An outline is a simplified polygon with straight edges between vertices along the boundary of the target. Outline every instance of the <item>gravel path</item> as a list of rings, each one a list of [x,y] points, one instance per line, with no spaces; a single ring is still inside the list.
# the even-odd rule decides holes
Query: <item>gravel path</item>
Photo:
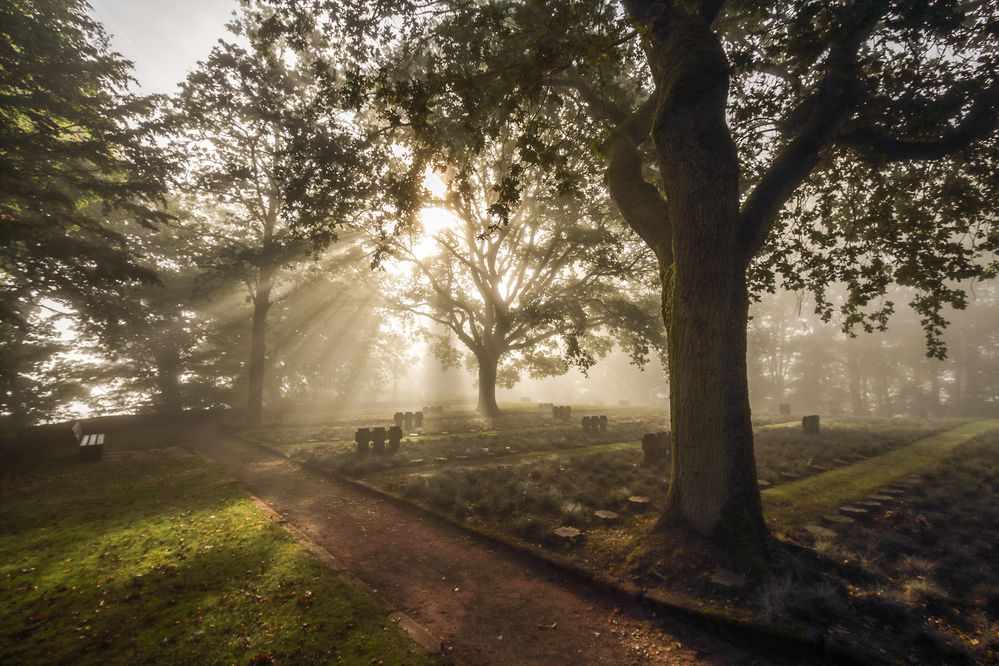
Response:
[[[452,648],[452,657],[462,664],[749,664],[764,663],[687,625],[657,620],[640,608],[620,607],[595,590],[563,578],[559,573],[485,546],[456,529],[421,516],[419,512],[372,497],[348,485],[316,475],[274,455],[217,431],[202,431],[183,443],[198,451],[326,549],[350,571]]]

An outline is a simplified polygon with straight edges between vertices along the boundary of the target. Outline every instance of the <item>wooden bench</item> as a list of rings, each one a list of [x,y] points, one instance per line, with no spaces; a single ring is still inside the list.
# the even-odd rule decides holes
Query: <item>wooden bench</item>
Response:
[[[82,461],[96,461],[101,459],[103,454],[105,436],[103,433],[95,434],[82,435],[79,441],[80,456]]]

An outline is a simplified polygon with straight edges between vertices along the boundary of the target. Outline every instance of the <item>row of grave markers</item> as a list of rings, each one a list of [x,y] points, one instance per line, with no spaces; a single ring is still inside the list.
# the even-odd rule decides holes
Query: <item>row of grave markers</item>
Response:
[[[571,413],[572,409],[571,406],[558,406],[552,405],[552,411],[553,417],[557,420],[563,420],[568,421],[571,417]]]
[[[377,455],[394,454],[398,452],[403,434],[401,427],[395,426],[387,429],[383,427],[367,428],[359,428],[355,434],[356,450],[358,454],[365,455],[371,450]],[[386,441],[388,445],[386,450]]]
[[[669,456],[671,435],[669,431],[661,431],[661,432],[645,434],[642,438],[643,466],[653,466],[666,461]]]
[[[424,412],[420,411],[416,412],[396,412],[394,415],[395,426],[404,429],[408,432],[414,428],[421,428],[423,424]]]
[[[606,432],[608,423],[608,418],[605,414],[598,416],[587,416],[582,418],[581,421],[582,428],[584,432]]]

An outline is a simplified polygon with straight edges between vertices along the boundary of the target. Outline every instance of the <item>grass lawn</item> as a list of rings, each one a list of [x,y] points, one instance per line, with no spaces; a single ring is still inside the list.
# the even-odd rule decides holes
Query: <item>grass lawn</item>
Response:
[[[914,444],[893,449],[883,454],[815,476],[792,482],[764,491],[763,496],[767,517],[782,527],[813,519],[854,499],[860,499],[878,489],[915,472],[939,463],[958,446],[983,433],[999,428],[999,421],[986,420],[973,422],[920,440]]]
[[[435,662],[358,592],[336,578],[242,493],[196,457],[180,452],[145,451],[84,465],[67,456],[5,474],[0,487],[0,664],[75,664],[343,663],[415,664]]]
[[[802,542],[811,543],[825,576],[815,577],[813,563],[794,560],[760,592],[759,603],[770,621],[779,624],[828,623],[831,619],[868,631],[868,650],[891,649],[900,662],[945,664],[999,663],[999,577],[995,549],[999,539],[999,430],[975,433],[986,426],[973,424],[909,447],[930,465],[921,469],[921,481],[866,520],[840,530],[834,538],[812,537],[803,530],[795,536]],[[871,468],[858,475],[858,481],[916,465],[914,461],[901,461],[891,454],[897,465],[882,469]],[[944,453],[932,463],[926,456]],[[894,637],[888,647],[882,639],[887,636]]]

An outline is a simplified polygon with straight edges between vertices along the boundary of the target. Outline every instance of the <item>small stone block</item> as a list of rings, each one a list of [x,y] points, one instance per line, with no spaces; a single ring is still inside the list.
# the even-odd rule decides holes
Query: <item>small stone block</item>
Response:
[[[834,525],[852,525],[855,521],[854,519],[843,515],[833,514],[830,514],[823,516],[823,520]]]
[[[711,582],[719,586],[731,589],[736,589],[744,587],[749,583],[749,579],[744,576],[728,570],[722,569],[718,569],[708,578]]]
[[[812,524],[805,526],[805,530],[816,538],[831,539],[837,536],[836,532],[828,528]]]
[[[603,522],[616,522],[620,518],[620,514],[612,511],[606,510],[598,510],[593,513],[598,518]]]
[[[634,511],[639,512],[647,510],[651,505],[651,498],[643,496],[632,496],[628,498],[628,506]]]
[[[820,430],[820,419],[819,415],[802,416],[802,424],[803,432],[807,434],[819,434]]]
[[[861,519],[868,518],[870,514],[868,510],[858,506],[849,505],[839,507],[838,511],[843,515],[857,519]]]

